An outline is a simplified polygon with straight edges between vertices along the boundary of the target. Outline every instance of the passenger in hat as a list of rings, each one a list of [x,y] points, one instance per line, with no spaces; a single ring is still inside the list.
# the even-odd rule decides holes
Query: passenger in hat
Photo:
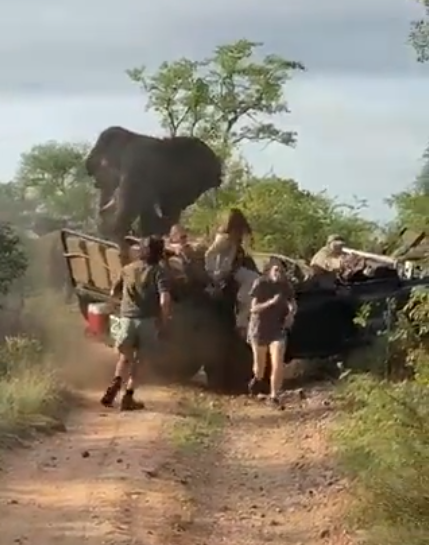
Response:
[[[169,234],[168,245],[168,250],[181,257],[182,257],[186,260],[191,260],[193,253],[193,249],[191,245],[188,240],[188,233],[185,227],[180,224],[176,224],[172,226]]]
[[[119,357],[113,381],[106,391],[101,400],[102,406],[111,407],[120,391],[124,380],[126,389],[121,401],[121,410],[130,410],[145,409],[144,404],[134,399],[136,367],[137,363],[142,364],[155,355],[158,349],[159,325],[164,326],[170,315],[171,300],[168,281],[162,262],[164,255],[164,242],[161,238],[150,237],[140,242],[140,257],[122,268],[120,275],[111,290],[111,296],[121,296],[119,327],[115,337],[115,346],[119,353]]]
[[[313,257],[310,263],[310,265],[315,273],[341,273],[346,255],[343,251],[345,244],[344,237],[334,234],[329,236],[326,243]]]

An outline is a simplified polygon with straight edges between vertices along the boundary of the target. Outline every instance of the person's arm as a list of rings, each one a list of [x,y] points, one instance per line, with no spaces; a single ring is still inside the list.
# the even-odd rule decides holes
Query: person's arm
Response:
[[[205,269],[211,274],[216,277],[222,273],[224,274],[229,272],[232,267],[235,255],[234,247],[233,249],[228,235],[224,234],[217,234],[212,244],[210,245],[205,254]]]
[[[110,296],[112,297],[116,297],[120,295],[122,291],[123,287],[124,277],[123,270],[122,268],[119,276],[112,286],[110,292]]]
[[[258,278],[253,285],[251,289],[249,294],[251,298],[250,307],[250,313],[259,313],[275,304],[279,301],[280,297],[281,296],[277,295],[270,299],[264,302],[258,302],[258,299],[260,291],[260,281]]]
[[[157,275],[156,284],[159,295],[160,306],[161,312],[161,318],[164,325],[169,319],[171,315],[171,300],[170,289],[168,280],[167,276],[162,268],[159,268]]]

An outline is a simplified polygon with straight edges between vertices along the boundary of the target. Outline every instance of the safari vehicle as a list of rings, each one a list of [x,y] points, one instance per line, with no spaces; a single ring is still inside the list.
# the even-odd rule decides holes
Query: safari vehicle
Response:
[[[244,391],[251,376],[251,355],[245,339],[241,338],[235,327],[235,293],[226,287],[221,293],[209,289],[202,274],[195,273],[204,271],[203,251],[196,255],[192,274],[177,255],[168,259],[167,267],[172,281],[173,315],[169,328],[162,340],[158,359],[152,363],[154,371],[163,378],[173,381],[185,381],[191,379],[202,367],[206,373],[209,386],[226,391]],[[376,314],[382,315],[386,300],[396,293],[401,300],[408,297],[411,288],[420,282],[413,280],[401,280],[398,275],[328,287],[305,283],[305,264],[277,254],[256,253],[249,256],[260,271],[265,262],[273,257],[281,261],[296,285],[298,310],[289,339],[286,361],[296,358],[304,359],[339,358],[364,340],[354,319],[363,301],[375,302],[380,308]],[[85,320],[87,334],[101,342],[112,344],[112,334],[117,326],[119,302],[112,300],[109,294],[112,284],[118,276],[121,266],[118,247],[115,243],[65,229],[61,233],[61,241],[71,283],[76,294],[81,312]]]

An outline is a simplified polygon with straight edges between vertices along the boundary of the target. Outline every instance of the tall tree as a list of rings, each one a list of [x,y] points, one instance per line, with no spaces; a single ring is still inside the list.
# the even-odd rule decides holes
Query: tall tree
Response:
[[[408,189],[392,196],[388,201],[390,205],[394,208],[397,217],[397,221],[400,225],[419,230],[429,230],[429,148],[424,155],[425,162],[413,185]]]
[[[88,149],[87,144],[50,141],[33,147],[27,152],[22,154],[18,170],[15,179],[15,183],[25,201],[31,203],[39,214],[55,219],[64,219],[81,228],[87,227],[95,219],[94,202],[96,192],[93,182],[86,174],[84,162]]]
[[[218,46],[210,57],[197,61],[184,58],[171,62],[163,62],[155,73],[149,73],[144,66],[126,71],[130,78],[140,86],[147,96],[147,108],[153,110],[159,115],[162,127],[172,135],[195,135],[209,142],[226,156],[233,147],[245,141],[260,142],[278,142],[285,145],[294,145],[297,136],[293,131],[283,130],[269,118],[275,115],[286,114],[290,111],[284,94],[284,87],[295,71],[305,69],[301,63],[287,60],[277,55],[271,54],[258,57],[258,50],[263,44],[242,39],[230,44]]]
[[[421,18],[411,23],[410,41],[416,51],[418,62],[425,62],[429,60],[429,0],[417,0],[423,7],[425,12]]]
[[[0,183],[0,216],[3,221],[12,223],[21,227],[26,227],[26,214],[28,211],[28,207],[22,197],[22,193],[17,185],[11,181],[7,183]]]
[[[10,225],[4,222],[0,222],[0,295],[6,295],[9,291],[13,283],[24,275],[27,267],[27,258],[20,239]]]

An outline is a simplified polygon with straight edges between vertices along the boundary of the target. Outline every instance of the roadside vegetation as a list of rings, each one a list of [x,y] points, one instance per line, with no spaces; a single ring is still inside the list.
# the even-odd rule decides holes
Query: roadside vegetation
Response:
[[[12,333],[4,321],[11,318],[8,308],[10,298],[16,297],[20,292],[24,278],[28,270],[26,253],[19,238],[8,224],[2,223],[0,227],[0,288],[3,308],[0,308],[2,335],[0,346],[0,447],[10,445],[35,432],[46,433],[63,428],[61,419],[67,406],[67,395],[58,372],[58,366],[54,366],[54,360],[47,337],[43,335],[42,312],[37,316],[31,316],[31,305],[12,309],[15,315],[13,322],[14,327]]]
[[[222,408],[221,399],[213,397],[212,399],[206,395],[186,391],[186,393],[179,403],[179,408],[175,422],[171,431],[171,440],[173,445],[184,454],[190,453],[194,454],[202,450],[205,450],[212,446],[221,433],[226,422],[226,418]]]
[[[364,364],[364,373],[355,373],[338,392],[338,402],[342,411],[334,437],[342,466],[350,479],[354,501],[350,523],[362,534],[363,542],[372,545],[426,544],[429,533],[429,304],[429,291],[419,291],[399,315],[396,324],[379,339],[384,349],[372,353],[372,369],[368,373],[368,360]]]
[[[337,399],[340,412],[333,438],[337,449],[339,460],[350,482],[352,502],[349,523],[356,532],[357,542],[367,545],[424,545],[428,543],[429,527],[429,290],[415,292],[411,301],[397,316],[388,331],[383,332],[371,350],[354,358],[353,373],[337,392]],[[429,213],[429,162],[426,163],[410,188],[389,199],[395,209],[397,223],[417,229],[427,229]],[[423,17],[412,25],[410,40],[416,51],[419,62],[427,62],[429,58],[429,2],[425,0]],[[363,326],[367,308],[361,317]],[[425,157],[427,162],[429,156],[427,151]]]

